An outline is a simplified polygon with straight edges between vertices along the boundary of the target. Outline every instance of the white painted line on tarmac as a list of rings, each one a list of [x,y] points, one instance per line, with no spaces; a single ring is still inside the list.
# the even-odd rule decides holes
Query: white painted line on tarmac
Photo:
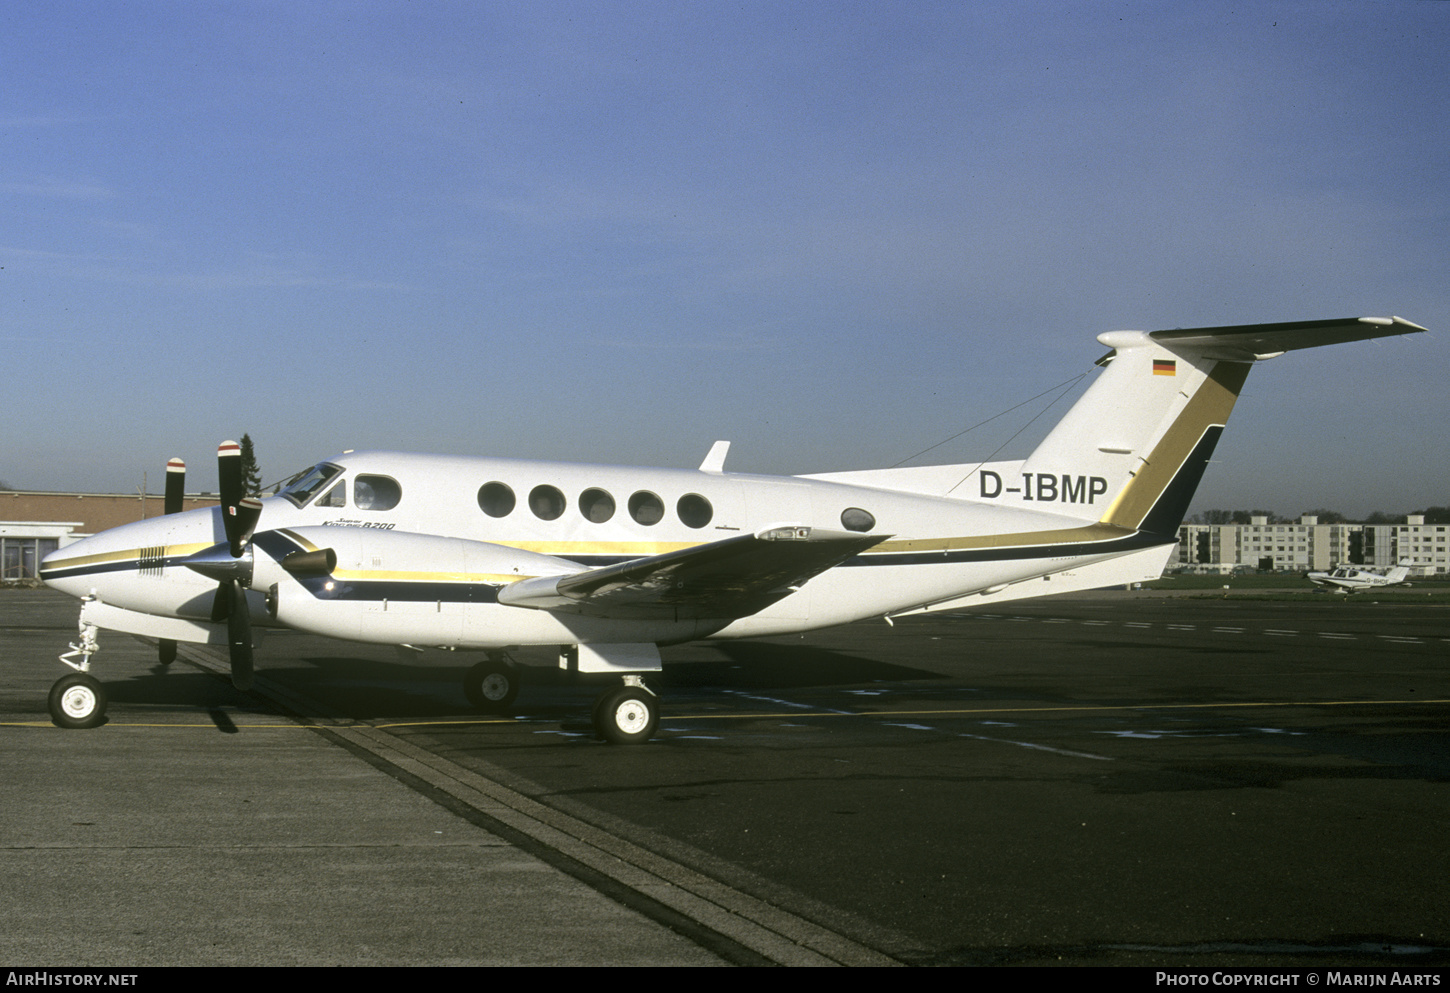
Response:
[[[1007,744],[1030,749],[1045,751],[1068,756],[1103,761],[1114,761],[1111,757],[1082,752],[1056,748],[1039,744],[963,733],[958,736],[979,740]]]
[[[779,706],[800,710],[820,711],[842,715],[855,716],[854,712],[804,703],[789,701],[757,694],[751,694],[736,690],[726,689],[724,693],[742,698],[769,703]]]

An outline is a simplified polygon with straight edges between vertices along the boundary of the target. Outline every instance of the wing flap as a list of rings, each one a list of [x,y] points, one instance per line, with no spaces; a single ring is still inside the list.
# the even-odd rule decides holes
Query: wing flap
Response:
[[[499,590],[498,602],[509,605],[619,618],[730,619],[749,616],[791,594],[808,580],[889,537],[791,526],[776,528],[564,576],[544,576],[518,582]]]

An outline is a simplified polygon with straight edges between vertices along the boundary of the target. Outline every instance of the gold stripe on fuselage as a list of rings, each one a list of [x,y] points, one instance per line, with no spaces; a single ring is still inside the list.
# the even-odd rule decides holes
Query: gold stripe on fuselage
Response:
[[[46,567],[47,571],[55,571],[103,565],[140,559],[149,549],[131,548],[111,552],[60,559],[55,559]],[[210,542],[193,544],[163,546],[161,557],[170,558],[187,556],[213,546]]]
[[[623,541],[605,542],[535,541],[498,541],[494,543],[525,551],[566,558],[579,555],[622,555],[645,557],[697,547],[708,542],[629,542]]]
[[[514,574],[473,574],[450,572],[401,571],[377,570],[348,570],[338,569],[331,574],[335,579],[361,581],[435,582],[500,585],[536,577]]]
[[[1075,528],[1029,532],[943,538],[888,540],[871,548],[868,553],[885,552],[908,552],[986,549],[1063,544],[1082,544],[1126,537],[1135,533],[1132,529],[1099,522]]]

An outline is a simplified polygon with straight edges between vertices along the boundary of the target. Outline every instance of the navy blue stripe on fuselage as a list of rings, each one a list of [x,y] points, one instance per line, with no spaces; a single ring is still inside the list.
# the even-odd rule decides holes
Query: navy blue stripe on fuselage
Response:
[[[851,567],[870,567],[1028,560],[1032,559],[1077,557],[1086,555],[1119,554],[1169,544],[1177,544],[1178,537],[1136,532],[1125,536],[1097,541],[1065,542],[1039,545],[1001,546],[967,549],[920,550],[907,552],[869,551],[845,560],[841,565]],[[644,556],[595,555],[570,555],[567,559],[588,567],[596,567],[636,560]]]
[[[902,552],[867,552],[842,562],[845,567],[885,567],[1034,560],[1125,553],[1177,542],[1175,537],[1140,532],[1101,541],[1074,542],[970,549],[948,549]],[[298,577],[298,582],[318,599],[379,602],[385,600],[401,602],[496,603],[500,585],[462,582],[341,579],[331,576]],[[54,579],[138,570],[139,557],[111,562],[42,570],[41,579]],[[257,534],[253,542],[278,562],[291,552],[309,550],[276,530]],[[648,556],[608,555],[569,555],[569,560],[589,568],[636,560]],[[165,567],[182,566],[185,555],[163,559]]]
[[[460,603],[487,604],[497,602],[498,586],[481,583],[379,580],[347,580],[324,576],[299,577],[297,581],[317,599],[346,601],[391,602]]]
[[[142,569],[140,557],[74,566],[59,565],[48,568],[42,567],[38,577],[43,581],[57,580],[75,577],[94,576],[119,572],[136,572]],[[181,567],[189,556],[174,556],[146,561],[147,572],[166,568]]]

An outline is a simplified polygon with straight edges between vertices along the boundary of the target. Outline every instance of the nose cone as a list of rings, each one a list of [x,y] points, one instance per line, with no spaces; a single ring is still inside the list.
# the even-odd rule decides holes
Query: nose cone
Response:
[[[51,552],[42,559],[38,574],[40,579],[48,586],[77,597],[86,595],[85,580],[81,578],[76,568],[80,559],[80,546],[86,544],[83,540]]]
[[[209,509],[149,519],[111,529],[73,543],[48,554],[41,562],[40,578],[49,586],[77,597],[86,596],[94,588],[104,601],[115,603],[121,598],[116,594],[141,580],[154,582],[174,559],[196,552],[214,543],[213,533],[220,530],[219,516]]]

